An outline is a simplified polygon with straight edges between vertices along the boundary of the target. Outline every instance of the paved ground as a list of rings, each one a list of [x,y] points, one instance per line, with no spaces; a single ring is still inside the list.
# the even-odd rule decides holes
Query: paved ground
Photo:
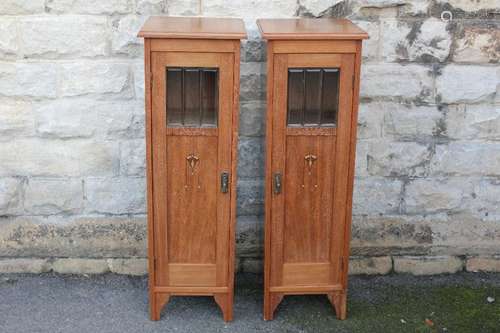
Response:
[[[222,321],[218,308],[211,298],[177,297],[169,303],[160,322],[148,321],[146,279],[114,275],[91,276],[31,275],[0,275],[0,333],[21,332],[240,332],[463,332],[500,332],[500,275],[463,273],[449,276],[417,277],[398,275],[379,277],[355,277],[351,278],[347,321],[337,321],[325,296],[302,296],[286,297],[277,312],[276,319],[271,322],[264,322],[261,318],[262,298],[260,277],[253,275],[238,275],[237,282],[234,322],[227,324]],[[488,302],[487,297],[496,298],[492,303]]]

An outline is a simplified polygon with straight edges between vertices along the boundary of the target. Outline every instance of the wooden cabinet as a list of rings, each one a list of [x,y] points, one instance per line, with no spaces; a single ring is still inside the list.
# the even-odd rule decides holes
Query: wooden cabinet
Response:
[[[162,309],[172,295],[213,296],[220,307],[226,321],[232,319],[233,294],[237,140],[239,88],[240,39],[246,36],[243,21],[235,19],[172,17],[152,17],[145,24],[138,35],[145,38],[145,69],[148,199],[149,287],[151,320],[158,320]]]
[[[368,35],[348,20],[320,19],[261,19],[258,23],[262,36],[268,41],[267,130],[265,257],[265,283],[264,318],[269,321],[284,295],[309,294],[326,294],[334,307],[338,318],[346,318],[346,299],[356,135],[361,47],[362,40]]]

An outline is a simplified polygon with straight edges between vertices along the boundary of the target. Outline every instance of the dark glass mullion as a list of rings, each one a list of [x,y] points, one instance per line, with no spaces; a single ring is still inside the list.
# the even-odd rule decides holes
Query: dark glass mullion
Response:
[[[321,126],[323,122],[323,101],[324,87],[323,83],[324,77],[324,69],[321,69],[320,74],[320,88],[319,97],[320,105],[319,116],[318,125]]]
[[[198,98],[199,100],[199,115],[198,126],[200,127],[202,126],[203,112],[203,106],[202,91],[206,88],[203,84],[203,76],[205,71],[201,69],[199,69],[199,94]]]
[[[305,124],[305,119],[306,99],[306,90],[307,86],[306,85],[306,71],[305,68],[302,72],[302,85],[303,83],[302,92],[303,96],[302,97],[302,104],[300,114],[300,122],[301,126],[304,126]]]
[[[182,99],[181,118],[181,126],[184,126],[185,124],[185,90],[186,92],[185,85],[185,69],[182,69],[181,72],[181,84],[182,90],[181,92],[182,96],[181,101]]]

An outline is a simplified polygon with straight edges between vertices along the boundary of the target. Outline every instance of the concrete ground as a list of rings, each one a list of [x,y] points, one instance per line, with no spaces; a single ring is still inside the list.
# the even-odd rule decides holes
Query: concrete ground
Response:
[[[274,321],[266,322],[262,321],[262,285],[260,276],[250,275],[238,275],[237,280],[235,307],[235,321],[225,324],[213,299],[205,297],[174,297],[164,310],[161,321],[153,322],[148,320],[147,289],[147,278],[130,277],[117,275],[78,276],[46,274],[40,275],[0,275],[0,333],[21,332],[225,332],[438,332],[500,332],[500,275],[477,273],[462,273],[448,276],[418,277],[399,275],[372,277],[351,277],[347,321],[336,321],[332,308],[324,296],[287,296],[278,309]]]

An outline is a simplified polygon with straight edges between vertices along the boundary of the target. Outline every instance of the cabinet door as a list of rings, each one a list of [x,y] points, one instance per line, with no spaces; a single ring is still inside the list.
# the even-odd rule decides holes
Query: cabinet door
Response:
[[[226,286],[228,282],[228,270],[230,218],[230,187],[232,124],[233,77],[234,54],[230,53],[212,53],[152,52],[152,112],[153,204],[154,218],[156,286]]]
[[[334,285],[340,283],[346,213],[349,155],[349,144],[351,121],[354,62],[354,54],[275,54],[274,59],[274,73],[272,131],[272,168],[271,231],[271,266],[270,283],[271,287]]]

